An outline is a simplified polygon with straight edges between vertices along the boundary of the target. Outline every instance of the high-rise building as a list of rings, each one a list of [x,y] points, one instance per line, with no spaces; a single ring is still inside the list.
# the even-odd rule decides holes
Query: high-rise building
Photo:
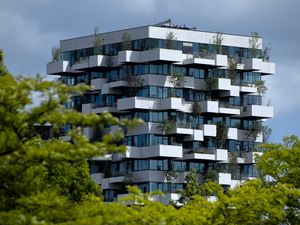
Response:
[[[275,72],[275,64],[270,62],[267,50],[262,52],[262,40],[255,32],[250,36],[235,35],[201,31],[185,26],[177,26],[167,21],[159,24],[133,28],[81,37],[60,41],[61,58],[47,64],[47,73],[53,75],[61,75],[62,82],[68,85],[83,83],[91,84],[91,89],[82,96],[73,96],[68,106],[84,113],[100,113],[107,111],[119,118],[140,118],[144,120],[143,124],[126,130],[124,143],[127,147],[127,154],[115,154],[90,160],[92,177],[103,188],[105,201],[111,201],[125,193],[127,184],[137,184],[143,192],[159,190],[168,194],[161,201],[166,202],[177,197],[176,190],[184,188],[187,171],[194,170],[198,172],[200,181],[207,179],[214,179],[225,188],[236,186],[244,180],[253,178],[257,175],[254,158],[261,153],[257,145],[263,141],[263,120],[273,117],[273,107],[262,105],[262,98],[265,88],[262,78]],[[87,127],[84,132],[92,140],[101,137],[102,132],[112,132],[116,127],[110,127],[101,132]]]

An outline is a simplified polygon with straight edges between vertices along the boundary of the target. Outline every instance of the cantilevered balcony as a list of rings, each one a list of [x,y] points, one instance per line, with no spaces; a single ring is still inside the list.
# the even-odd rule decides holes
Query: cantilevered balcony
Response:
[[[249,105],[245,107],[243,107],[243,111],[241,113],[241,117],[249,117],[266,118],[272,118],[274,114],[273,109],[273,107],[271,106],[253,105]]]
[[[178,50],[169,49],[155,48],[157,49],[153,49],[144,51],[133,51],[129,50],[121,51],[118,54],[118,58],[117,60],[119,64],[126,63],[140,63],[154,61],[160,61],[177,62],[181,62],[183,59],[182,51]]]
[[[192,152],[184,154],[184,159],[187,160],[200,160],[217,161],[227,161],[228,159],[228,151],[225,149],[214,149],[210,150],[206,149],[201,150],[203,151]]]
[[[217,67],[226,67],[228,63],[227,55],[223,55],[215,54],[216,55],[212,55],[205,57],[195,57],[193,56],[189,57],[189,55],[186,55],[186,56],[182,63],[184,65],[203,65],[212,67],[216,66]]]
[[[161,145],[154,145],[150,146],[138,147],[127,146],[127,150],[125,154],[118,154],[118,157],[122,158],[126,157],[127,158],[144,158],[161,157],[176,158],[180,158],[184,155],[183,154],[182,146],[172,145],[163,145],[159,144]]]
[[[245,64],[244,69],[247,70],[251,70],[260,72],[263,75],[267,75],[276,73],[275,72],[275,64],[270,62],[266,62],[261,59],[255,58],[249,58],[251,59],[246,59],[244,63]]]
[[[68,72],[70,69],[69,61],[55,61],[53,62],[49,62],[46,66],[46,73],[52,75],[58,75]]]
[[[218,183],[221,185],[229,185],[230,187],[231,183],[231,174],[229,173],[218,173]]]
[[[243,151],[242,156],[244,159],[244,163],[248,164],[252,164],[256,162],[256,157],[260,156],[264,153],[260,152],[257,152],[252,151],[248,152],[244,152]]]

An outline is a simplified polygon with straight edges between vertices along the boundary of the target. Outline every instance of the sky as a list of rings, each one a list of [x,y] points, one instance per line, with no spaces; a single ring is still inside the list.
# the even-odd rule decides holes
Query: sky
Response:
[[[199,30],[247,35],[255,31],[263,38],[263,45],[272,47],[270,61],[276,63],[276,74],[265,77],[268,90],[265,96],[265,102],[270,102],[274,107],[274,118],[269,120],[266,124],[273,129],[271,141],[280,142],[283,136],[294,134],[300,137],[300,27],[300,0],[185,0],[62,0],[0,0],[0,47],[5,51],[5,63],[12,74],[33,75],[39,73],[45,76],[46,64],[51,58],[51,47],[59,45],[59,40],[93,34],[95,27],[99,27],[100,32],[104,32],[133,27],[152,24],[171,18],[173,23],[181,25],[196,26]]]

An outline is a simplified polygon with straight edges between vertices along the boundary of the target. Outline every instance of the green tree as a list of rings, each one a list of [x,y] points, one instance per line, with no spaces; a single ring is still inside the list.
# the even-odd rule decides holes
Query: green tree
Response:
[[[213,42],[214,52],[217,54],[222,54],[223,51],[222,50],[223,34],[220,32],[218,32],[214,37],[213,35],[212,44]]]
[[[33,78],[23,77],[14,77],[1,67],[0,82],[5,83],[0,88],[0,220],[0,224],[53,224],[71,221],[82,216],[79,209],[91,203],[95,208],[101,199],[101,193],[98,185],[90,179],[88,166],[86,160],[88,158],[102,155],[109,152],[121,152],[125,150],[125,146],[116,146],[116,142],[122,139],[122,133],[109,134],[104,136],[101,141],[92,143],[82,134],[83,127],[95,127],[102,129],[108,125],[116,125],[125,126],[134,124],[126,120],[119,120],[108,113],[98,114],[83,114],[66,108],[62,105],[69,101],[70,96],[80,94],[89,88],[82,85],[74,87],[69,87],[61,83],[45,81],[39,76]],[[35,131],[36,124],[42,126],[47,123],[51,123],[55,134],[64,124],[70,124],[72,128],[69,134],[71,141],[67,142],[60,139],[42,140]],[[32,92],[39,94],[40,104],[33,104]],[[71,215],[77,211],[78,215]],[[1,60],[0,65],[4,65]]]

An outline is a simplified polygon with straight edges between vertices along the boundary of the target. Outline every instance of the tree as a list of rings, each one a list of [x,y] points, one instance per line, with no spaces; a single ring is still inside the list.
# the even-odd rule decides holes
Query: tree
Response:
[[[185,77],[183,73],[179,72],[174,72],[176,71],[172,72],[170,76],[169,77],[169,82],[175,86],[173,87],[178,87],[183,85],[185,81]]]
[[[193,116],[197,116],[201,115],[201,106],[198,101],[194,101],[191,106],[191,111]]]
[[[227,127],[225,123],[223,122],[218,122],[216,123],[217,131],[217,137],[216,135],[217,147],[219,148],[223,148],[224,145],[227,139],[228,128]]]
[[[284,144],[262,144],[260,147],[264,150],[264,154],[260,157],[257,158],[257,167],[261,173],[262,177],[271,177],[270,181],[268,182],[270,186],[276,188],[281,185],[285,185],[287,201],[283,202],[285,203],[283,210],[284,214],[283,224],[300,224],[300,190],[299,192],[300,184],[300,169],[299,165],[300,159],[300,142],[298,138],[294,135],[283,138]]]
[[[257,82],[256,80],[255,86],[256,84],[257,91],[260,96],[264,95],[268,89],[267,88],[265,85],[265,81],[263,80],[258,80]]]
[[[52,47],[52,51],[51,52],[52,56],[52,60],[53,62],[58,61],[60,61],[62,59],[61,55],[61,51],[59,46],[54,46],[56,47]]]
[[[92,114],[83,114],[66,108],[62,105],[67,102],[72,95],[79,95],[90,88],[83,85],[79,85],[75,87],[70,87],[58,82],[45,81],[39,76],[31,78],[18,76],[14,77],[1,67],[0,82],[6,83],[0,87],[0,207],[0,224],[46,224],[66,223],[85,216],[78,212],[85,211],[88,204],[93,211],[101,201],[101,194],[99,186],[90,179],[88,165],[85,159],[96,156],[100,156],[109,152],[121,152],[125,150],[125,146],[116,146],[117,142],[123,138],[121,133],[104,135],[101,141],[91,143],[82,133],[82,129],[88,126],[102,129],[108,125],[116,125],[125,126],[133,124],[126,120],[122,121],[114,117],[109,113],[104,113],[100,115]],[[61,139],[42,140],[35,131],[36,124],[42,126],[47,123],[51,123],[54,133],[58,132],[59,128],[66,124],[70,124],[72,128],[68,134],[71,138],[71,142],[66,142]],[[33,104],[32,92],[39,94],[40,105]],[[4,64],[1,60],[0,65]]]
[[[228,58],[228,77],[231,81],[232,84],[236,84],[237,78],[238,80],[237,66],[237,62],[236,60],[232,58]]]
[[[216,71],[214,70],[212,70],[210,74],[205,78],[205,81],[207,85],[207,89],[209,90],[209,95],[211,101],[212,98],[212,91],[215,87],[216,89],[217,81],[218,83],[218,78],[216,76]]]
[[[101,54],[102,39],[101,38],[99,32],[99,28],[97,27],[95,27],[94,34],[94,51],[95,55],[97,55]]]
[[[258,58],[259,56],[259,50],[260,46],[259,39],[259,34],[257,32],[253,32],[252,31],[251,36],[249,40],[249,51],[250,49],[249,56],[251,58]]]
[[[131,50],[132,46],[132,40],[130,35],[126,32],[122,35],[122,50]]]
[[[176,36],[174,32],[168,32],[166,35],[166,48],[169,49],[173,49],[175,48],[175,44]]]
[[[179,202],[182,204],[186,204],[193,196],[200,195],[200,186],[199,175],[198,175],[196,170],[194,169],[192,169],[192,170],[188,172],[185,178],[186,184],[185,188],[183,190],[179,191],[180,195]]]
[[[213,37],[212,42],[214,46],[214,50],[216,54],[222,54],[222,50],[223,34],[220,32],[219,32],[214,36]]]

